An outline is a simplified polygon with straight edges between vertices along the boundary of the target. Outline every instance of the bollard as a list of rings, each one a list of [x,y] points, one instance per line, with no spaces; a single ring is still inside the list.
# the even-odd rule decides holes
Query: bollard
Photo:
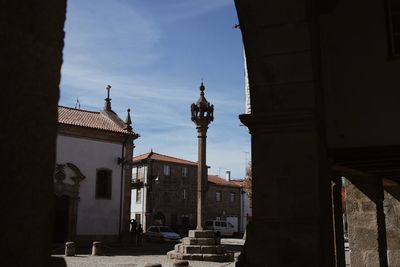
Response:
[[[180,260],[175,262],[174,261],[173,266],[180,267],[189,267],[189,262],[185,260]]]
[[[158,263],[148,263],[143,267],[162,267],[162,265]]]
[[[98,256],[102,255],[102,243],[99,241],[94,241],[92,247],[92,256]]]
[[[65,245],[65,256],[75,256],[75,243],[73,242],[66,242]]]

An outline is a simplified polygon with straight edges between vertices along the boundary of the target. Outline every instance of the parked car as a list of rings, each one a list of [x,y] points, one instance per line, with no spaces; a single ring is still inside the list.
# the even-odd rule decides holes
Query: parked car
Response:
[[[192,225],[188,225],[184,226],[181,226],[176,229],[172,229],[182,237],[180,238],[187,237],[188,235],[189,230],[195,230],[196,228],[196,226]]]
[[[153,240],[164,242],[162,241],[171,242],[179,242],[181,237],[180,236],[180,235],[173,231],[170,227],[166,226],[150,226],[147,230],[144,235],[146,241],[155,241]]]
[[[233,236],[235,232],[235,230],[234,226],[230,223],[226,221],[222,220],[210,220],[206,221],[206,229],[209,230],[213,230],[216,234],[218,236]]]

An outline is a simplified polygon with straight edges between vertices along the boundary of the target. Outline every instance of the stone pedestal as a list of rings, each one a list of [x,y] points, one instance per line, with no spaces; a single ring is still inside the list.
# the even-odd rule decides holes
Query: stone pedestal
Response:
[[[168,258],[172,259],[183,260],[209,261],[220,262],[230,262],[234,261],[234,253],[226,251],[224,246],[222,246],[220,242],[220,238],[214,237],[214,232],[207,230],[189,230],[189,237],[183,238],[182,243],[175,245],[175,250],[171,251],[167,253]]]
[[[102,243],[99,241],[94,241],[92,245],[92,256],[101,256],[103,252],[102,251]]]
[[[73,242],[66,242],[65,247],[65,256],[75,256],[75,243]]]

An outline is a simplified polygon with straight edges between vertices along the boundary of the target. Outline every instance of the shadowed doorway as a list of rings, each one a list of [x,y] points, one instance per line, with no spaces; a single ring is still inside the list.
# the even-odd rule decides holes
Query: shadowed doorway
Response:
[[[63,243],[67,241],[69,226],[69,207],[70,197],[68,196],[62,195],[64,196],[54,196],[54,210],[53,233],[53,242],[56,243]]]

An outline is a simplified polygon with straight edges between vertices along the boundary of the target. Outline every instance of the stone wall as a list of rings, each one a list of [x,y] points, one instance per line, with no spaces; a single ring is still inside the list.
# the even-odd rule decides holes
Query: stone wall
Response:
[[[147,193],[148,198],[147,203],[149,204],[147,208],[151,207],[152,218],[150,222],[147,222],[147,227],[154,223],[154,216],[159,212],[165,216],[165,224],[178,229],[182,227],[183,217],[188,218],[189,225],[193,230],[196,226],[197,200],[197,166],[157,161],[151,162],[151,170],[148,171],[148,183],[150,180],[150,176],[153,176],[151,191]],[[217,217],[224,219],[228,216],[237,216],[240,222],[240,187],[235,187],[221,186],[208,183],[207,200],[207,219],[214,219]],[[221,191],[222,195],[222,201],[217,203],[215,197],[216,191]],[[170,175],[165,177],[164,173],[164,165],[170,165]],[[182,176],[182,167],[187,167],[189,170],[188,177]],[[230,200],[230,193],[235,192],[235,200],[232,204]],[[153,180],[158,176],[158,181]],[[135,201],[135,195],[132,199]],[[184,200],[184,193],[186,198]]]
[[[150,194],[152,205],[152,213],[153,217],[157,212],[163,213],[166,219],[165,224],[174,227],[179,227],[182,221],[181,216],[188,216],[189,220],[189,224],[196,226],[196,202],[197,198],[196,191],[197,167],[195,166],[153,161],[151,173],[159,178],[159,182],[153,182],[152,189]],[[164,165],[170,165],[170,176],[165,176],[163,171]],[[182,177],[182,167],[187,167],[189,171],[188,177]],[[186,199],[183,199],[184,195],[184,188],[186,191]]]
[[[228,216],[237,216],[239,221],[241,216],[240,199],[240,188],[236,187],[230,187],[217,185],[208,183],[207,200],[207,205],[206,220],[214,220],[219,216],[223,221]],[[221,192],[221,201],[216,201],[216,193],[217,191]],[[231,202],[230,194],[235,192],[235,201]]]
[[[351,266],[386,266],[387,261],[386,256],[386,247],[384,218],[382,202],[383,198],[382,183],[381,179],[374,177],[363,176],[358,177],[347,177],[345,185],[347,195],[346,202],[349,242]]]
[[[385,185],[384,200],[383,205],[385,214],[386,230],[387,248],[388,266],[400,266],[400,201],[400,187],[397,183],[392,182],[391,181],[389,185]]]

